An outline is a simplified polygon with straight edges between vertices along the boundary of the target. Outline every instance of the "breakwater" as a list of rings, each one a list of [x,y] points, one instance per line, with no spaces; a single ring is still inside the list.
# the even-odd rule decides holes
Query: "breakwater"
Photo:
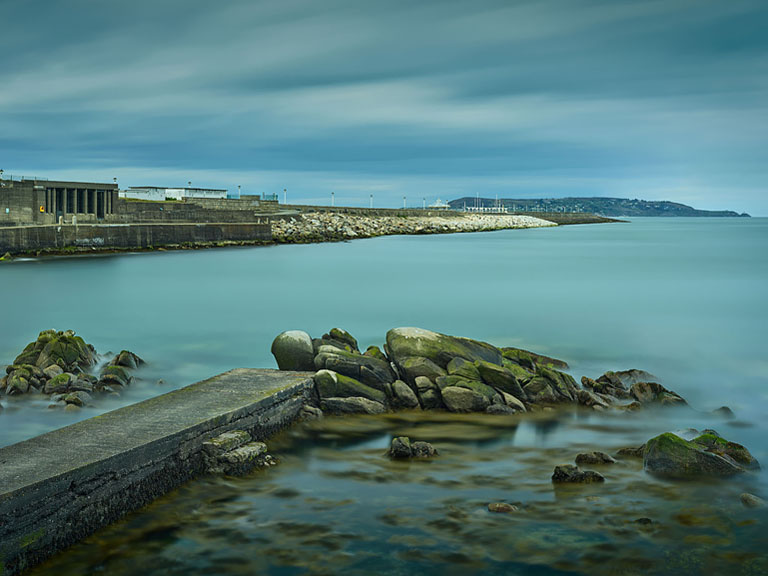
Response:
[[[269,222],[265,217],[254,222],[244,223],[185,223],[101,224],[0,227],[0,254],[7,252],[14,254],[23,253],[142,249],[191,246],[198,247],[224,245],[234,243],[262,243],[271,241],[271,231]]]
[[[552,222],[530,216],[453,213],[442,215],[389,215],[385,216],[350,213],[324,212],[312,212],[275,218],[272,223],[272,236],[274,241],[280,243],[296,243],[354,239],[388,235],[413,234],[438,234],[555,226]]]
[[[250,369],[237,369],[196,384],[0,449],[0,570],[0,574],[15,574],[37,563],[132,511],[137,509],[207,469],[204,443],[230,431],[246,432],[252,439],[261,440],[293,421],[308,399],[312,386],[312,374]]]

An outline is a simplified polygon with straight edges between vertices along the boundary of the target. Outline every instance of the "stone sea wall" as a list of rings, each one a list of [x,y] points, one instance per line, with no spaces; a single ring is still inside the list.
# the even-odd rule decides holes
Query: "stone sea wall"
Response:
[[[557,226],[551,222],[530,216],[479,214],[456,214],[436,216],[375,216],[352,214],[342,214],[331,212],[315,212],[274,219],[272,223],[272,237],[276,243],[298,243],[353,239],[389,235],[418,234],[437,234]]]

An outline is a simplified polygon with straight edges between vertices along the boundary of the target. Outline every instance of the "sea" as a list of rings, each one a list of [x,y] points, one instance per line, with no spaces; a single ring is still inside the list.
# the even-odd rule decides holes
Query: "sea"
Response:
[[[628,222],[432,236],[393,236],[336,243],[22,259],[0,265],[0,364],[9,363],[42,329],[73,329],[102,354],[129,349],[148,361],[135,385],[76,414],[48,409],[45,399],[0,398],[0,445],[6,445],[237,367],[276,367],[269,348],[277,333],[298,328],[318,338],[335,326],[348,330],[364,347],[383,344],[387,330],[407,325],[531,350],[568,361],[573,377],[596,377],[608,370],[643,368],[688,401],[691,410],[600,414],[564,411],[519,418],[413,413],[330,419],[291,428],[268,443],[281,465],[240,478],[205,477],[188,484],[49,561],[32,573],[205,574],[412,574],[767,574],[766,510],[744,508],[738,496],[746,491],[768,499],[768,480],[763,470],[726,481],[671,482],[646,475],[641,462],[627,459],[600,468],[605,484],[558,489],[549,481],[554,465],[572,462],[577,452],[636,446],[661,432],[708,428],[746,446],[759,461],[768,464],[768,218],[632,218]],[[383,453],[397,434],[434,443],[441,456],[428,462],[391,462]],[[492,514],[486,505],[502,501],[516,505],[517,513]],[[711,411],[728,405],[736,417],[724,420]]]

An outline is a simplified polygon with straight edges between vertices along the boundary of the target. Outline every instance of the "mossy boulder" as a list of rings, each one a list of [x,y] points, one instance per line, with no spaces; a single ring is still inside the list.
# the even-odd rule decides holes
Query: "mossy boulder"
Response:
[[[498,365],[502,365],[502,355],[499,349],[486,343],[465,338],[450,336],[419,328],[408,327],[406,328],[396,328],[389,331],[386,336],[386,346],[389,356],[399,368],[401,360],[410,357],[421,357],[429,359],[444,370],[452,359],[458,357],[469,361],[482,360]]]
[[[388,362],[380,359],[328,345],[319,346],[318,352],[314,359],[314,367],[318,370],[326,369],[353,378],[382,391],[386,390],[387,385],[395,381],[395,375]]]
[[[314,381],[317,392],[321,399],[328,398],[337,398],[360,397],[384,404],[388,401],[385,393],[372,387],[366,385],[355,379],[326,369],[317,372],[314,377]]]
[[[552,388],[550,381],[543,377],[537,376],[530,381],[523,387],[530,403],[539,404],[553,404],[558,402],[559,398]]]
[[[389,362],[385,354],[381,350],[378,346],[369,346],[366,350],[364,354],[366,356],[372,357],[387,363]]]
[[[439,377],[446,375],[446,370],[436,364],[428,358],[415,356],[411,357],[402,358],[399,364],[399,367],[404,380],[409,383],[415,383],[415,379],[420,376],[424,376],[434,381]]]
[[[631,385],[629,392],[631,397],[644,404],[658,404],[666,406],[682,406],[688,404],[679,394],[667,389],[660,384],[653,382],[638,382]]]
[[[551,357],[526,350],[512,347],[500,348],[504,357],[520,365],[526,365],[535,371],[536,366],[541,366],[553,368],[560,370],[567,370],[569,367],[568,363],[562,360]]]
[[[512,372],[501,366],[478,360],[475,364],[483,381],[487,384],[512,395],[522,401],[527,401],[527,395],[519,382]]]
[[[458,358],[451,359],[446,368],[449,375],[456,375],[471,380],[481,381],[482,379],[475,363],[470,362],[462,358]]]
[[[569,374],[545,367],[539,366],[537,369],[537,376],[546,379],[550,384],[550,386],[556,395],[559,401],[570,402],[575,402],[577,397],[578,387],[574,379]]]
[[[132,370],[136,369],[145,364],[145,361],[135,354],[127,350],[123,350],[110,361],[110,365],[119,366]]]
[[[272,341],[271,352],[275,358],[280,370],[303,371],[312,371],[315,369],[314,364],[314,352],[312,340],[307,332],[296,330],[289,330],[281,333]]]
[[[486,410],[491,403],[486,396],[466,387],[448,386],[441,390],[442,400],[448,410],[452,412],[482,412]]]
[[[359,351],[357,340],[347,331],[339,328],[332,328],[329,333],[323,336],[323,339],[334,340],[338,342],[341,342],[349,346],[354,351]]]
[[[759,463],[743,445],[723,439],[715,430],[706,430],[691,441],[703,447],[708,451],[723,456],[727,456],[735,461],[740,465],[748,469],[760,469]]]
[[[587,483],[604,482],[605,478],[597,472],[588,470],[582,471],[576,466],[568,464],[556,466],[551,479],[553,483]]]
[[[6,383],[6,393],[9,395],[15,395],[26,394],[30,388],[30,376],[29,372],[22,370],[17,370],[8,375]]]
[[[44,387],[44,394],[53,394],[62,393],[68,390],[70,383],[73,379],[73,375],[65,372],[54,377],[47,381]]]
[[[531,380],[535,376],[534,372],[527,369],[520,365],[510,361],[504,357],[503,364],[504,368],[514,375],[517,380],[522,384],[524,384]]]
[[[500,401],[502,396],[492,387],[480,381],[465,379],[456,375],[441,376],[435,381],[441,392],[448,387],[459,387],[471,390],[487,398],[489,402]]]
[[[645,446],[644,455],[644,467],[647,472],[661,476],[677,478],[712,476],[717,477],[730,476],[744,472],[747,468],[734,459],[726,450],[720,440],[712,440],[708,435],[688,441],[672,433],[664,433],[648,441]],[[747,451],[750,461],[755,461]],[[746,459],[746,455],[740,454],[741,459]]]
[[[117,384],[123,387],[127,386],[132,382],[132,377],[127,368],[116,365],[107,365],[102,370],[98,382],[99,386],[109,386]]]
[[[59,333],[48,341],[40,353],[38,358],[35,364],[42,368],[55,364],[66,370],[72,370],[76,368],[86,368],[92,366],[95,360],[93,351],[80,336],[76,336],[70,330],[64,333]]]
[[[417,395],[410,386],[401,380],[397,380],[392,383],[393,404],[399,407],[412,409],[419,408],[420,404]]]
[[[425,410],[440,409],[444,407],[440,390],[436,384],[428,378],[424,376],[416,377],[414,386],[418,396],[421,407]]]

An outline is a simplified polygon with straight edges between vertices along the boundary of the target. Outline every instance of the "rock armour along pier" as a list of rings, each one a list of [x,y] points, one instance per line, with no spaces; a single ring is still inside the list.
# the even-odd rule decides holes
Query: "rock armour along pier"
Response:
[[[17,574],[169,491],[210,468],[210,442],[218,436],[235,430],[247,433],[248,439],[261,440],[293,421],[307,402],[313,386],[311,373],[250,369],[236,369],[196,384],[0,449],[0,575]],[[248,456],[238,447],[229,458],[235,466]]]

